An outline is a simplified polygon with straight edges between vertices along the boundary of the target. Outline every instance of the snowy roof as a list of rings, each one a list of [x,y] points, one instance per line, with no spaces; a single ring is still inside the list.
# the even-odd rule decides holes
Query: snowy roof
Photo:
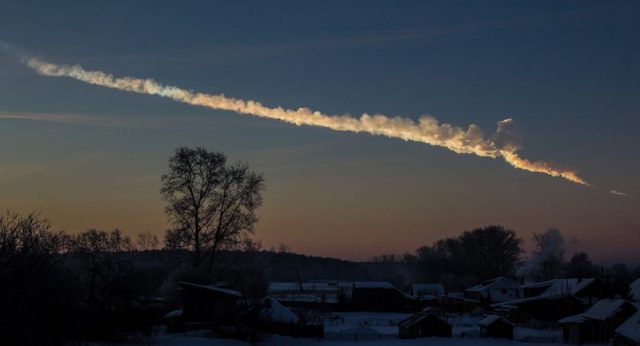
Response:
[[[421,295],[425,295],[436,296],[445,294],[445,290],[443,284],[431,283],[416,283],[412,285],[412,293],[417,296]]]
[[[571,294],[575,295],[594,282],[596,280],[593,278],[586,278],[582,279],[572,278],[567,278],[565,279],[556,279],[535,283],[523,285],[520,287],[524,289],[533,288],[549,287],[539,296],[549,296],[558,295]]]
[[[630,284],[629,291],[629,295],[632,300],[636,302],[640,302],[640,278],[634,281],[634,282]]]
[[[506,277],[501,276],[490,280],[486,280],[478,284],[467,289],[466,291],[477,292],[481,292],[494,287],[503,285],[508,286],[517,287],[517,282],[513,280]]]
[[[180,285],[203,289],[212,291],[226,295],[234,296],[237,297],[241,297],[242,295],[240,292],[233,290],[223,288],[216,286],[207,285],[203,285],[185,282],[179,282]]]
[[[390,289],[395,287],[390,283],[391,282],[386,281],[360,281],[358,282],[354,282],[353,285],[356,288],[381,288]]]
[[[280,322],[289,324],[293,324],[297,323],[299,319],[298,316],[289,309],[280,303],[276,299],[268,298],[265,300],[268,302],[264,311],[264,316],[268,318],[271,321],[276,322]]]
[[[589,319],[594,320],[605,320],[614,316],[622,309],[625,304],[629,304],[628,302],[622,299],[604,299],[599,301],[585,312],[581,314],[566,317],[560,320],[559,323],[579,323]]]
[[[555,300],[564,298],[568,296],[577,299],[579,299],[569,294],[555,295],[546,295],[542,294],[537,296],[530,297],[511,300],[492,304],[492,306],[497,307],[507,307],[520,304],[536,301],[543,300]]]
[[[431,316],[443,321],[435,312],[430,309],[425,309],[423,310],[413,314],[406,318],[398,322],[398,326],[403,327],[409,326],[415,324],[428,317]]]
[[[638,311],[623,323],[616,329],[616,333],[629,339],[640,343],[640,311]]]
[[[560,324],[569,323],[581,323],[585,321],[586,319],[587,318],[583,315],[585,314],[576,314],[578,315],[573,315],[563,318],[558,321]]]
[[[174,310],[166,314],[164,317],[168,319],[171,318],[181,317],[183,314],[183,310],[181,309],[177,309],[179,310]]]
[[[584,316],[591,319],[604,320],[614,316],[618,312],[621,310],[624,304],[628,304],[628,302],[622,299],[604,299],[599,301],[584,313]]]
[[[494,315],[489,315],[484,318],[478,322],[478,325],[483,326],[488,326],[499,320],[503,320],[507,323],[513,325],[511,322],[503,318],[502,316],[493,314]]]

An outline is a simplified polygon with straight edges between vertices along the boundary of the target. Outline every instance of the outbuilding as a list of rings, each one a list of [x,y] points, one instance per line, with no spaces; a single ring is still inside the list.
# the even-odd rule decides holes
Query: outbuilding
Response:
[[[513,334],[514,324],[501,316],[497,315],[489,315],[484,318],[478,322],[478,324],[482,337],[489,338],[496,338],[513,339]]]
[[[427,308],[427,309],[414,314],[398,323],[399,333],[399,338],[406,339],[410,338],[433,337],[452,337],[452,328],[451,324]]]

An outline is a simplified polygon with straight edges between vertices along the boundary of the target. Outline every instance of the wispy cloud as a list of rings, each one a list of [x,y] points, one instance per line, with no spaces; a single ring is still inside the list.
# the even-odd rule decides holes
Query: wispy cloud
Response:
[[[122,123],[111,119],[100,117],[87,115],[75,114],[38,113],[12,112],[6,112],[0,111],[0,120],[17,121],[26,121],[45,122],[66,124],[79,125],[106,126],[115,126],[122,125]]]

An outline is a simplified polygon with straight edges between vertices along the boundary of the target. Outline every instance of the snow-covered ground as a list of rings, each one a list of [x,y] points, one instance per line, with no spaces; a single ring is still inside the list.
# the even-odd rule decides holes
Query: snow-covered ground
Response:
[[[488,346],[513,345],[520,346],[558,346],[562,339],[560,331],[539,330],[519,327],[514,328],[514,336],[516,341],[500,339],[485,339],[480,337],[476,322],[483,316],[476,316],[448,314],[446,319],[453,325],[453,338],[436,338],[398,339],[398,322],[410,315],[405,313],[354,312],[332,313],[324,317],[325,333],[325,339],[295,338],[274,335],[269,337],[258,345],[264,346],[315,345],[319,346],[332,345],[393,346],[391,345],[406,346],[420,345],[465,346],[471,345]],[[163,328],[159,328],[155,337],[139,343],[123,344],[116,344],[120,346],[139,346],[143,345],[166,346],[247,346],[251,344],[241,341],[230,339],[211,338],[208,331],[195,331],[184,334],[166,334]],[[110,344],[97,344],[101,346],[107,346]]]
[[[371,346],[392,346],[396,345],[401,346],[468,346],[472,345],[481,346],[504,346],[508,345],[521,346],[560,346],[557,344],[527,343],[501,339],[463,338],[430,338],[408,339],[386,338],[375,340],[360,341],[356,342],[352,341],[330,340],[325,339],[321,340],[309,339],[296,339],[288,337],[277,336],[273,336],[259,345],[266,346],[310,346],[314,345],[321,346],[329,346],[333,345],[340,346],[352,345]]]

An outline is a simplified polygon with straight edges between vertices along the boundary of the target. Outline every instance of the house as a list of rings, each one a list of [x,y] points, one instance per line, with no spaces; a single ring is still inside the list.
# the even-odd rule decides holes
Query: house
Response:
[[[516,316],[528,316],[528,319],[533,319],[546,322],[555,322],[564,317],[582,312],[585,308],[585,304],[578,298],[572,295],[565,294],[563,295],[552,295],[548,296],[544,295],[518,299],[501,303],[493,304],[492,307],[507,312],[511,315]]]
[[[507,301],[519,298],[519,289],[520,285],[518,281],[502,276],[493,279],[484,281],[470,288],[466,289],[464,293],[465,297],[470,298],[489,303],[495,303]]]
[[[513,339],[513,334],[514,324],[501,316],[497,315],[489,315],[484,318],[478,322],[478,324],[482,337],[489,338],[498,338]]]
[[[520,297],[525,298],[547,296],[553,296],[572,295],[583,298],[598,298],[602,297],[602,285],[594,278],[566,278],[564,279],[554,279],[546,281],[527,284],[520,286]]]
[[[414,314],[403,320],[398,323],[399,334],[399,338],[406,339],[410,338],[433,337],[452,337],[452,326],[450,324],[428,308],[415,314]]]
[[[366,281],[364,282],[354,282],[351,295],[351,307],[356,310],[377,311],[415,311],[418,304],[417,298],[407,294],[395,287],[391,283],[384,281]]]
[[[181,314],[182,320],[187,324],[218,325],[225,325],[234,323],[236,315],[236,309],[238,300],[243,295],[239,292],[213,285],[203,285],[185,282],[179,283],[181,289],[183,306]]]
[[[583,313],[566,317],[559,321],[563,328],[563,340],[567,343],[577,344],[590,343],[608,343],[612,338],[617,327],[638,311],[637,308],[632,304],[625,300],[619,299],[604,299],[599,301],[589,309]]]
[[[640,311],[638,311],[628,319],[624,322],[615,330],[614,341],[614,346],[640,346]]]
[[[493,304],[493,308],[510,309],[518,309],[521,313],[516,315],[526,314],[533,319],[548,322],[555,322],[564,317],[577,314],[582,312],[602,295],[602,287],[596,279],[590,278],[581,279],[577,278],[568,278],[566,279],[557,279],[528,284],[520,286],[520,298],[499,303]]]

